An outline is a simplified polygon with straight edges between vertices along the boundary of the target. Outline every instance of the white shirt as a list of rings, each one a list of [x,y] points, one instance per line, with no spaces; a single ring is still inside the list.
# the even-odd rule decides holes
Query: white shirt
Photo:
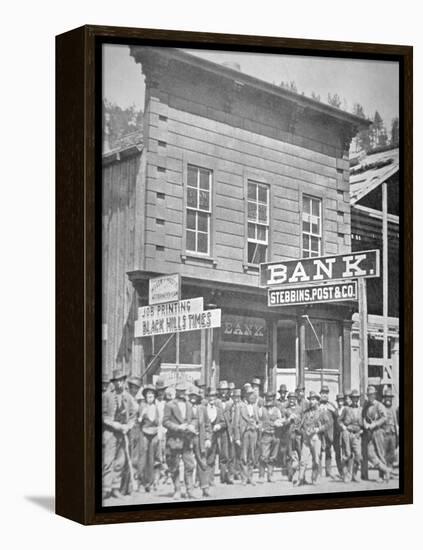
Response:
[[[216,419],[217,415],[217,410],[215,405],[208,404],[207,407],[207,411],[209,420],[213,423]]]
[[[183,400],[178,400],[177,402],[183,419],[185,420],[186,416],[186,402],[182,401]]]

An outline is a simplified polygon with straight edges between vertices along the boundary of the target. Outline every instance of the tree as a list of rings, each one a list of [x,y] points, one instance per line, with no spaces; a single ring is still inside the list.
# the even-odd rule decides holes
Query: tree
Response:
[[[392,120],[391,127],[391,136],[390,143],[393,145],[398,145],[399,143],[399,119],[400,118],[396,117]]]
[[[342,103],[341,99],[337,93],[336,93],[333,95],[332,96],[329,92],[328,94],[328,104],[334,107],[339,108],[340,108]]]
[[[363,129],[358,133],[357,138],[357,143],[359,148],[367,152],[371,149],[371,129]],[[365,114],[363,106],[356,102],[353,106],[353,114],[363,119],[367,118]]]
[[[281,87],[288,90],[293,92],[298,93],[297,85],[296,85],[295,81],[289,81],[291,82],[285,81],[281,81],[279,85]]]
[[[386,146],[388,142],[388,138],[384,122],[379,112],[376,109],[372,124],[371,135],[371,142],[372,148]]]
[[[318,94],[313,91],[311,93],[311,98],[317,101],[321,101],[321,98],[320,94]]]
[[[123,110],[121,107],[114,103],[104,100],[103,103],[103,128],[107,131],[109,148],[113,149],[117,144],[121,138],[136,131],[142,130],[143,114],[142,110],[137,110],[135,106],[131,106]]]

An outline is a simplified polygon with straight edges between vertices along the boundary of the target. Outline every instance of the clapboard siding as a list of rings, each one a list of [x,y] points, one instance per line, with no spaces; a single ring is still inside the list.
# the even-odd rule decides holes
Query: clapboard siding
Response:
[[[256,286],[258,281],[257,272],[246,267],[247,225],[246,215],[247,209],[246,187],[249,179],[266,183],[271,187],[269,260],[301,257],[301,208],[303,193],[321,197],[323,206],[323,249],[325,253],[336,253],[347,248],[350,222],[349,198],[345,188],[348,183],[348,162],[337,157],[334,151],[341,149],[339,134],[335,132],[333,122],[321,125],[306,117],[297,128],[298,136],[289,136],[289,112],[253,100],[245,93],[225,111],[219,90],[200,82],[182,80],[174,74],[164,75],[159,86],[150,90],[145,126],[145,139],[147,146],[145,269],[169,272],[177,270],[184,275]],[[188,163],[210,169],[212,173],[212,227],[210,255],[213,261],[192,257],[184,250],[185,234],[186,175]]]

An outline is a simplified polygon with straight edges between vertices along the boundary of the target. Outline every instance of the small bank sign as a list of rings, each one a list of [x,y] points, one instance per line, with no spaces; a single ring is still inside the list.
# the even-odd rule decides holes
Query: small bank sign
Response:
[[[376,277],[380,276],[380,267],[379,250],[369,250],[365,251],[353,252],[346,254],[294,260],[280,261],[260,264],[260,286],[268,288],[275,286],[290,286],[298,284],[313,284],[339,280]]]

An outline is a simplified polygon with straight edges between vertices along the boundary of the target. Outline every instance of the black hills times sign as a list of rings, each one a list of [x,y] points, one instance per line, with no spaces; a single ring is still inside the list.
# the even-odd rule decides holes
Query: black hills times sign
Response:
[[[299,260],[289,260],[260,264],[260,286],[268,288],[268,306],[299,305],[311,303],[323,303],[357,299],[357,278],[379,277],[380,271],[379,250],[370,250],[352,253],[314,258],[306,258]]]

